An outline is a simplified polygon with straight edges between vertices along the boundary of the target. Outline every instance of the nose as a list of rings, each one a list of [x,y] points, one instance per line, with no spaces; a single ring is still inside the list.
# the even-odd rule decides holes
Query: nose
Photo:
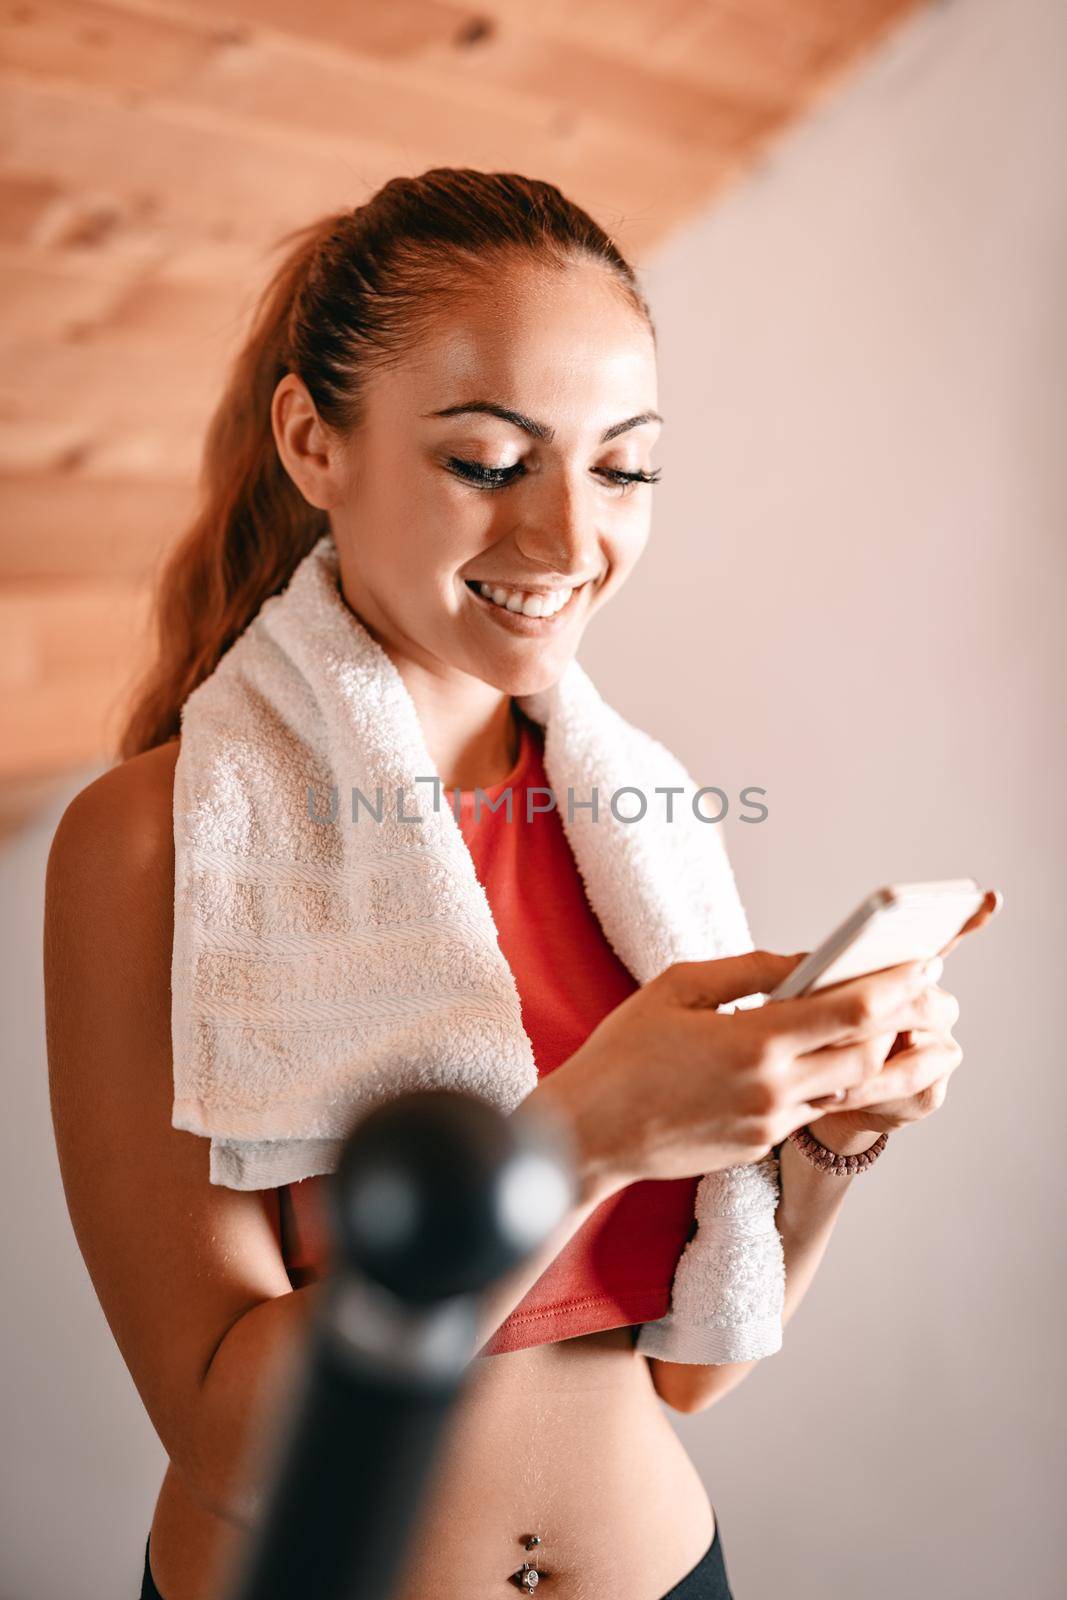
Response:
[[[593,497],[584,485],[575,483],[565,472],[550,472],[538,483],[536,494],[528,497],[525,506],[527,517],[515,536],[515,543],[529,563],[531,569],[583,581],[600,573],[604,564],[598,533]]]

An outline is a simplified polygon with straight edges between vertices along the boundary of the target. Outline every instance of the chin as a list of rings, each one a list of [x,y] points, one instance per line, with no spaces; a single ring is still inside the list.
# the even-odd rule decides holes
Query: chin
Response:
[[[575,654],[574,649],[558,653],[544,652],[525,662],[485,669],[477,674],[502,692],[514,696],[529,695],[548,688],[557,682]]]

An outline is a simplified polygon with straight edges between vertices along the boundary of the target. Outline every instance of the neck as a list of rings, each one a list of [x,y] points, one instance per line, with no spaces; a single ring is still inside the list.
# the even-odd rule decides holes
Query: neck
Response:
[[[392,661],[413,700],[428,751],[446,790],[487,788],[507,777],[518,759],[520,736],[517,708],[513,714],[511,695],[478,678],[462,673],[443,675],[428,661],[415,660],[395,645],[377,616],[371,597],[354,593],[342,566],[340,589],[341,596]]]
[[[399,660],[395,663],[415,706],[428,750],[446,790],[485,788],[502,781],[512,770],[518,757],[520,735],[517,706],[513,709],[513,697],[475,678],[458,681],[438,678],[413,663]]]

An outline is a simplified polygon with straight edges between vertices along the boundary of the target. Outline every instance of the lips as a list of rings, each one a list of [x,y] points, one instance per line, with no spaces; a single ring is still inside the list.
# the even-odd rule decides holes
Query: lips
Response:
[[[483,596],[477,586],[480,580],[464,580],[465,586],[476,604],[495,616],[501,624],[511,631],[533,635],[549,633],[566,618],[588,586],[587,582],[573,589],[566,603],[549,617],[527,616],[520,612],[510,611]],[[530,593],[537,591],[523,591]]]

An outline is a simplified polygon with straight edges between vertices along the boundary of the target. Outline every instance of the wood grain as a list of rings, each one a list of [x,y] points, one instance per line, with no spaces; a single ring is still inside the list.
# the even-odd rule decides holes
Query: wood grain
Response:
[[[443,165],[529,172],[556,183],[604,224],[639,268],[673,231],[732,184],[919,0],[482,0],[476,7],[453,0],[309,0],[295,8],[286,0],[11,0],[4,5],[0,62],[0,350],[0,835],[17,825],[63,771],[110,758],[124,694],[143,662],[149,589],[160,559],[194,514],[203,435],[281,235],[329,210],[357,205],[390,177]]]

